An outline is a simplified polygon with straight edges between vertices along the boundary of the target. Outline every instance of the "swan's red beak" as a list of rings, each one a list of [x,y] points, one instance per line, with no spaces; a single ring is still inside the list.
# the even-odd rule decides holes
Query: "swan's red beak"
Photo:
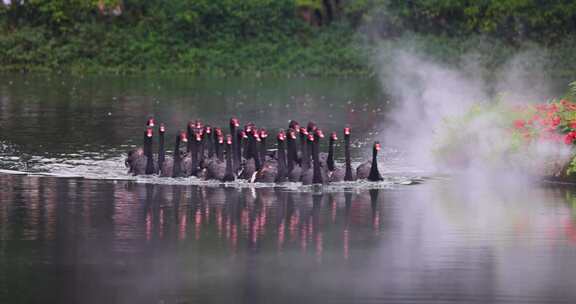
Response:
[[[352,130],[348,127],[345,127],[344,130],[344,134],[346,135],[350,135],[351,131]]]
[[[164,133],[166,131],[165,126],[163,123],[161,123],[159,128],[159,132]]]
[[[183,142],[188,142],[187,136],[186,132],[181,132],[180,135],[180,140]]]
[[[224,143],[224,139],[223,136],[218,136],[218,142],[219,144],[223,144]]]
[[[268,134],[266,130],[265,129],[261,129],[260,132],[259,137],[262,138],[267,138],[268,136]]]
[[[238,119],[236,118],[231,118],[230,123],[232,125],[235,127],[239,127],[240,124]]]
[[[300,132],[304,135],[307,135],[305,136],[309,135],[307,130],[304,128],[300,128]]]
[[[247,139],[248,137],[245,131],[241,131],[241,133],[240,133],[242,138]]]
[[[226,143],[229,145],[232,145],[232,137],[231,135],[227,135],[226,139]]]
[[[286,136],[284,132],[282,131],[278,133],[278,140],[283,141],[286,139]]]
[[[324,134],[322,130],[318,129],[316,129],[316,132],[319,138],[324,138]]]
[[[153,127],[155,126],[155,122],[154,118],[150,117],[147,122],[147,127]]]
[[[260,142],[261,140],[261,139],[258,133],[256,132],[255,131],[254,135],[253,135],[257,142]]]
[[[289,135],[292,140],[295,140],[296,139],[296,135],[295,132],[291,131],[290,130]]]
[[[153,129],[151,128],[147,128],[146,135],[147,137],[151,138],[153,135]]]
[[[207,134],[211,134],[212,130],[213,129],[209,126],[206,126],[205,129],[205,133]]]
[[[314,136],[312,134],[308,134],[308,140],[312,142],[314,141]]]
[[[375,145],[374,145],[376,150],[379,151],[381,150],[381,144],[379,143],[375,143]]]

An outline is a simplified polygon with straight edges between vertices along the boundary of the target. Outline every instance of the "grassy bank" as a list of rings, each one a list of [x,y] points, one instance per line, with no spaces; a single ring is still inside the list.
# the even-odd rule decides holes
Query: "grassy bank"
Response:
[[[277,0],[212,1],[206,0],[141,1],[135,0],[78,0],[68,1],[55,0],[51,1],[27,1],[8,7],[0,5],[0,71],[34,71],[88,73],[146,73],[208,75],[212,76],[247,75],[318,76],[375,75],[380,65],[394,60],[395,50],[413,48],[440,62],[459,64],[462,58],[472,54],[479,65],[488,69],[496,69],[516,54],[528,49],[543,52],[548,60],[534,65],[534,72],[574,77],[576,69],[576,34],[571,20],[576,8],[549,4],[527,3],[507,0],[508,5],[502,8],[502,1],[463,4],[442,0],[415,2],[409,5],[402,1],[381,0],[359,1]],[[115,17],[98,12],[96,3],[106,3],[109,9],[121,4],[122,14]]]

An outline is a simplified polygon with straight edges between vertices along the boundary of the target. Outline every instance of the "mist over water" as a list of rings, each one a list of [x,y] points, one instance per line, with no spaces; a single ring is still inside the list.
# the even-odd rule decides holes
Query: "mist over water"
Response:
[[[379,79],[393,101],[393,106],[387,114],[387,119],[380,125],[381,133],[379,137],[386,143],[406,151],[406,160],[427,171],[442,173],[467,173],[471,179],[484,174],[486,178],[514,173],[519,181],[528,173],[535,173],[534,168],[543,167],[545,162],[553,158],[562,159],[570,156],[570,151],[564,145],[550,142],[534,144],[528,148],[531,159],[508,155],[505,148],[510,144],[509,131],[512,121],[502,121],[502,116],[489,112],[478,115],[462,125],[455,124],[454,120],[462,117],[475,106],[499,103],[514,105],[524,105],[534,103],[543,103],[562,94],[556,90],[549,76],[541,73],[541,68],[547,63],[546,51],[534,48],[520,51],[498,67],[483,66],[474,53],[463,55],[450,64],[442,62],[419,50],[407,40],[397,42],[398,47],[384,51],[374,60],[379,67]],[[454,167],[438,161],[434,154],[435,149],[446,135],[450,128],[456,128],[466,143],[462,143],[460,154],[452,158],[465,158],[467,165]],[[444,155],[444,159],[452,157]]]

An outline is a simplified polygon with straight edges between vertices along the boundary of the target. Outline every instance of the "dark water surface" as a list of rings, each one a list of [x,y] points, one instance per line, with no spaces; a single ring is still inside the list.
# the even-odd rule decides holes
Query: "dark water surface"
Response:
[[[271,128],[285,127],[289,118],[318,121],[325,131],[340,130],[345,122],[354,129],[354,160],[364,160],[368,144],[385,118],[386,100],[373,80],[321,80],[265,80],[253,79],[217,80],[116,78],[106,77],[85,78],[0,75],[0,169],[22,171],[34,174],[0,174],[0,303],[576,303],[576,192],[572,187],[482,181],[469,182],[456,178],[431,178],[418,185],[404,185],[423,173],[402,162],[402,152],[387,147],[380,160],[387,179],[380,184],[353,183],[321,188],[304,188],[294,184],[277,187],[262,185],[201,183],[191,179],[130,178],[123,166],[124,152],[139,142],[145,117],[150,114],[167,123],[171,135],[191,118],[224,124],[231,114]]]

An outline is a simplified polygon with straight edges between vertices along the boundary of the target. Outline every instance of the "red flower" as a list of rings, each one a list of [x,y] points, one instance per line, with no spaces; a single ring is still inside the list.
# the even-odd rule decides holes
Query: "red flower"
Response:
[[[564,143],[568,145],[573,144],[573,143],[576,138],[576,131],[570,131],[564,138]]]
[[[524,128],[526,123],[525,122],[524,120],[519,119],[514,121],[514,125],[516,129],[522,129]]]
[[[576,129],[576,121],[572,121],[574,122],[569,123],[569,127],[572,129]]]

